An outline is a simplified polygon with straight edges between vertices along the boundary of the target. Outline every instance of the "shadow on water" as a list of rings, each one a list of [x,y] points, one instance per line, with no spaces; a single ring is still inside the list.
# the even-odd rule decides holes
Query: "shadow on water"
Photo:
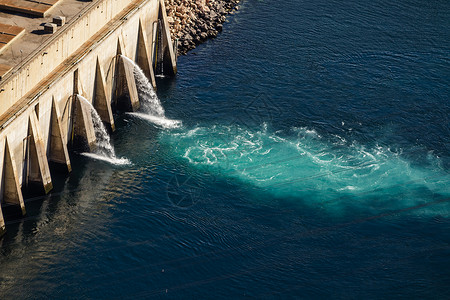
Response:
[[[31,242],[45,231],[51,230],[54,226],[59,226],[63,218],[66,226],[68,226],[64,231],[71,234],[77,234],[76,214],[81,213],[83,214],[92,209],[92,215],[98,214],[97,196],[101,195],[104,188],[108,186],[110,177],[112,176],[114,171],[106,164],[99,162],[92,161],[80,155],[72,154],[72,166],[76,166],[70,174],[56,171],[52,171],[53,189],[48,195],[41,195],[30,193],[24,193],[24,200],[27,210],[27,215],[22,218],[6,218],[7,233],[2,240],[2,249],[5,250],[13,243],[22,242],[25,244]]]

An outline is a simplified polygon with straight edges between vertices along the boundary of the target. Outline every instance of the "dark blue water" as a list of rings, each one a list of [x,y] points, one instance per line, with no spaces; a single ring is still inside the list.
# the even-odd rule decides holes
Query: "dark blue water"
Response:
[[[301,298],[450,298],[450,101],[450,2],[446,1],[267,1],[246,0],[225,26],[223,34],[179,59],[179,73],[175,80],[160,80],[158,93],[169,118],[183,121],[183,127],[165,129],[131,115],[117,116],[117,130],[112,137],[117,156],[126,156],[133,165],[116,166],[84,157],[73,157],[74,172],[67,179],[55,175],[55,193],[45,198],[29,199],[27,205],[29,215],[25,220],[9,221],[7,236],[2,240],[0,264],[0,292],[3,299],[32,298]]]

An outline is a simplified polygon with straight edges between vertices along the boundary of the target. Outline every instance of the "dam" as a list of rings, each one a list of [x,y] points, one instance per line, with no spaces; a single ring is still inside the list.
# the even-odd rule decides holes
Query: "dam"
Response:
[[[139,37],[139,22],[112,38],[110,43],[93,56],[92,64],[70,69],[64,94],[55,89],[35,109],[36,101],[5,125],[6,141],[15,162],[14,166],[26,211],[25,218],[16,202],[2,203],[7,233],[0,239],[0,299],[209,299],[276,299],[365,298],[448,299],[450,294],[450,102],[449,20],[450,1],[386,0],[366,1],[239,1],[239,8],[227,15],[221,32],[213,20],[223,19],[218,6],[238,0],[208,0],[209,13],[197,7],[205,0],[164,0],[172,41],[178,40],[177,75],[171,78],[161,56],[160,28],[147,25],[147,48],[159,57],[152,60],[157,89],[152,88],[152,79],[136,54]],[[6,65],[3,81],[43,43],[66,29],[92,1],[59,1],[40,18],[9,10],[0,14],[4,41],[0,64]],[[35,127],[43,138],[50,132],[50,139],[44,141],[53,190],[45,195],[43,183],[24,173],[32,171],[18,161],[35,162]],[[96,55],[110,99],[115,131],[110,123],[101,121],[100,91],[89,88],[97,66]],[[50,115],[58,114],[72,172],[58,156],[58,120]],[[139,99],[139,109],[132,111],[126,70],[131,73],[132,65]],[[91,152],[83,131],[84,116],[92,120],[96,139]],[[38,63],[56,63],[46,48],[36,58]],[[116,89],[107,85],[116,68]],[[23,125],[7,128],[23,115]],[[21,93],[22,82],[7,92]],[[59,53],[72,41],[70,32]],[[59,70],[44,73],[37,82]],[[54,95],[56,114],[49,103]],[[12,4],[35,2],[12,0]],[[0,151],[4,158],[5,140]],[[75,31],[73,41],[82,35]],[[74,92],[74,78],[79,83]],[[109,14],[111,7],[102,7]]]
[[[49,193],[52,189],[52,176],[71,171],[70,150],[94,151],[97,146],[93,116],[90,112],[89,104],[94,108],[107,130],[115,131],[114,116],[115,112],[136,111],[140,106],[133,63],[139,66],[152,85],[156,88],[155,76],[174,76],[177,71],[177,43],[171,39],[163,0],[100,0],[88,1],[66,0],[26,1],[11,1],[1,0],[0,5],[0,182],[0,237],[6,232],[4,213],[26,215],[26,209],[23,193],[32,190],[38,193]]]

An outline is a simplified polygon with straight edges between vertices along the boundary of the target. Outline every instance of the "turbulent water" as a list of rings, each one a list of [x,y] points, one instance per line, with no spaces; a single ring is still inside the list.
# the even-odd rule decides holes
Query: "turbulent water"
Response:
[[[114,147],[112,146],[110,137],[97,111],[87,99],[80,95],[77,96],[91,113],[92,120],[95,133],[96,141],[96,148],[93,152],[89,152],[81,153],[85,156],[95,159],[100,160],[117,165],[121,165],[130,164],[129,160],[125,158],[117,158],[115,152]]]
[[[179,59],[177,78],[158,78],[157,96],[141,70],[134,68],[142,107],[136,114],[115,115],[116,130],[110,138],[118,157],[127,157],[133,164],[115,165],[77,155],[71,155],[73,171],[69,177],[52,172],[55,189],[50,195],[26,199],[27,219],[6,218],[8,234],[0,242],[0,299],[34,298],[128,298],[321,299],[380,299],[385,298],[444,299],[450,296],[450,104],[450,60],[449,1],[323,1],[281,1],[245,0],[225,25],[222,33]]]
[[[321,208],[330,213],[345,213],[347,209],[374,212],[384,208],[397,209],[426,203],[424,197],[439,197],[444,198],[450,196],[450,175],[443,169],[441,160],[432,154],[428,154],[429,165],[426,167],[416,166],[402,157],[401,152],[381,146],[369,148],[355,142],[350,142],[339,136],[328,138],[321,137],[316,131],[305,128],[292,128],[287,136],[271,132],[266,126],[253,130],[236,125],[228,126],[197,127],[179,132],[164,133],[163,141],[175,145],[173,151],[196,167],[205,167],[221,176],[237,178],[245,184],[251,184],[275,197],[298,199],[308,205]],[[450,205],[436,209],[421,209],[418,214],[429,213],[433,215],[448,214],[450,210]]]
[[[146,76],[141,68],[135,63],[130,59],[124,56],[120,56],[129,64],[132,65],[136,83],[136,86],[138,90],[138,94],[141,105],[141,111],[129,113],[131,115],[141,118],[150,122],[163,128],[176,128],[181,125],[181,121],[177,120],[172,120],[165,117],[165,112],[158,97],[155,92],[149,80]]]

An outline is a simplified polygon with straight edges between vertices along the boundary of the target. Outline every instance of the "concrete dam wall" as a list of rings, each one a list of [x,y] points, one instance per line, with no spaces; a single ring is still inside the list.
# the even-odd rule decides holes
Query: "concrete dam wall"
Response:
[[[155,86],[155,73],[164,72],[164,75],[172,76],[176,75],[176,48],[171,41],[164,4],[163,0],[99,0],[87,3],[80,12],[67,23],[63,25],[19,63],[14,65],[0,80],[0,200],[0,236],[5,232],[4,210],[25,215],[26,209],[22,192],[31,188],[47,194],[52,188],[52,174],[53,168],[63,169],[66,173],[71,171],[70,150],[82,147],[88,150],[94,150],[96,137],[92,117],[85,105],[81,103],[81,98],[87,99],[97,111],[101,119],[112,132],[115,128],[113,114],[116,110],[125,111],[136,111],[140,105],[132,64],[127,63],[127,57],[136,63]]]

